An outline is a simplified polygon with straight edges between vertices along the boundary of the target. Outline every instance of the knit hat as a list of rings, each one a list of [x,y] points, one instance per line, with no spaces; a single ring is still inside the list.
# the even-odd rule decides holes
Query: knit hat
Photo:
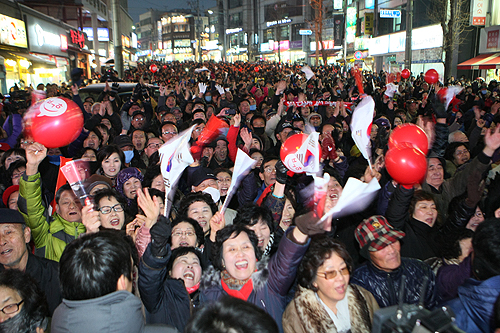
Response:
[[[376,215],[364,220],[361,224],[359,224],[355,231],[355,237],[359,244],[361,249],[360,254],[369,260],[369,255],[368,251],[373,252],[378,251],[404,237],[406,233],[395,229],[389,224],[385,217],[380,215]]]
[[[129,167],[122,170],[117,174],[116,180],[116,184],[115,188],[119,194],[120,193],[124,198],[126,198],[128,204],[130,204],[132,200],[126,197],[123,188],[124,183],[128,181],[130,178],[134,177],[138,179],[142,182],[144,178],[141,172],[138,168],[133,167]]]

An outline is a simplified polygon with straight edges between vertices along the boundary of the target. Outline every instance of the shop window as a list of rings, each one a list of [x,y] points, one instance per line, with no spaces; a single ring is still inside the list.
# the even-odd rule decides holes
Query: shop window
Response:
[[[229,0],[228,3],[229,9],[240,7],[242,6],[242,0]]]
[[[299,32],[301,29],[305,29],[304,26],[305,25],[301,23],[299,24],[293,24],[291,27],[292,31],[291,36],[291,40],[294,41],[302,40],[302,34],[301,36]]]
[[[283,40],[289,40],[290,35],[289,32],[290,30],[288,25],[283,26],[279,27],[280,31],[280,39]]]

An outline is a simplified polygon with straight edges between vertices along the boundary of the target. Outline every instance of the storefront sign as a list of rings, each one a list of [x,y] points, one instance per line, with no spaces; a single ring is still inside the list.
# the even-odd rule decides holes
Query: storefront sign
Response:
[[[293,49],[302,49],[303,45],[302,40],[298,40],[300,41],[291,41],[290,44],[290,48]]]
[[[288,50],[290,48],[290,44],[289,40],[279,41],[279,46],[280,51]],[[278,50],[278,43],[277,41],[273,41],[275,42],[271,45],[271,43],[269,43],[270,45],[270,49],[273,50]]]
[[[122,40],[122,46],[127,47],[125,48],[130,48],[130,38],[126,36],[123,35],[121,36]]]
[[[333,0],[333,4],[334,10],[342,10],[343,8],[343,1],[341,0]]]
[[[188,39],[183,39],[179,40],[174,40],[174,47],[178,48],[179,47],[191,47],[191,41]]]
[[[320,46],[320,49],[330,50],[335,48],[335,44],[333,40],[328,40],[322,42],[323,47],[321,48]],[[312,51],[316,51],[316,43],[317,42],[313,41],[311,42],[310,43],[310,50]]]
[[[356,25],[357,15],[356,8],[354,7],[348,7],[347,10],[347,30],[346,39],[347,43],[353,43],[355,39],[356,33]]]
[[[312,30],[300,29],[299,31],[299,35],[312,35]]]
[[[500,25],[481,29],[480,34],[479,54],[489,53],[493,53],[500,52]]]
[[[292,22],[292,19],[286,18],[284,19],[273,21],[266,22],[266,26],[268,27],[276,25],[286,24]]]
[[[471,25],[478,26],[484,26],[485,24],[486,19],[486,15],[488,11],[488,0],[472,0],[471,3]]]
[[[375,13],[365,13],[365,17],[364,24],[365,22],[365,27],[364,31],[366,35],[372,35],[373,33],[374,14]]]
[[[385,35],[385,36],[376,37],[371,39],[369,45],[369,54],[372,55],[376,55],[385,54],[389,52],[389,35]]]
[[[232,34],[237,33],[243,31],[243,28],[234,28],[232,29],[226,29],[226,34]]]
[[[56,25],[34,16],[27,15],[28,34],[29,48],[31,52],[43,53],[53,55],[67,56],[66,51],[68,47],[67,31],[64,29]]]
[[[98,41],[109,41],[109,30],[106,28],[98,28]],[[91,27],[83,27],[83,30],[87,35],[89,41],[93,41],[93,28]]]
[[[368,9],[374,9],[374,2],[376,1],[372,0],[365,0],[365,8]]]
[[[25,23],[23,21],[0,14],[0,44],[19,47],[24,48],[28,48],[27,39]]]
[[[381,9],[380,12],[380,18],[400,18],[401,16],[401,11],[399,10],[393,10]]]
[[[133,32],[131,34],[131,46],[132,48],[136,48],[138,47],[137,42],[138,42],[137,39],[137,34]]]
[[[343,15],[335,15],[334,18],[334,26],[333,31],[334,41],[335,45],[340,45],[342,44],[343,34],[343,28],[344,24]]]
[[[84,48],[85,46],[86,38],[85,34],[81,31],[73,29],[70,29],[69,34],[69,44],[77,48]]]

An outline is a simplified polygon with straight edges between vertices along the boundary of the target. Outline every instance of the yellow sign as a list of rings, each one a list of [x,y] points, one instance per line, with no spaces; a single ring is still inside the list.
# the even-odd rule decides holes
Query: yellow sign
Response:
[[[25,23],[23,21],[16,19],[0,14],[0,44],[8,45],[13,46],[27,48],[27,39]]]
[[[365,34],[370,35],[374,34],[373,33],[374,14],[375,13],[365,13]]]

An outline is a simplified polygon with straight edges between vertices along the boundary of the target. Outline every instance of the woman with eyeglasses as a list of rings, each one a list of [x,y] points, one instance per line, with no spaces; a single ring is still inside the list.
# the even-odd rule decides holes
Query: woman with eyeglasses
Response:
[[[126,207],[126,203],[122,196],[113,190],[107,189],[97,191],[94,197],[95,206],[85,206],[82,210],[82,222],[85,226],[88,233],[96,232],[103,228],[108,229],[123,230],[125,225],[126,215],[124,208]]]
[[[39,333],[43,332],[47,329],[49,312],[47,302],[43,293],[39,288],[37,283],[26,273],[14,269],[10,269],[0,272],[0,332],[8,332]]]
[[[321,235],[312,238],[311,243],[299,267],[297,275],[299,284],[294,298],[288,305],[282,319],[284,333],[298,332],[363,332],[370,333],[372,326],[373,314],[379,307],[373,295],[362,287],[348,283],[352,269],[352,261],[345,247],[340,243],[327,236]]]

